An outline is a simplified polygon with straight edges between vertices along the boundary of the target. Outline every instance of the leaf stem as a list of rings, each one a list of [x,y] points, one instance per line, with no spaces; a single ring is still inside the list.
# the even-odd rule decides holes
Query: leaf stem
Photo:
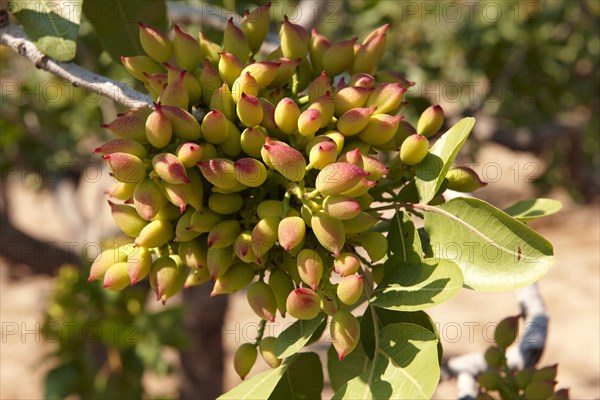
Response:
[[[392,209],[396,210],[400,208],[409,208],[418,209],[426,211],[440,211],[440,209],[434,206],[427,205],[418,203],[391,203],[384,206],[372,208],[367,209],[366,211],[378,211]]]
[[[267,321],[263,319],[262,319],[260,323],[256,339],[254,345],[254,346],[258,346],[263,337],[266,324]]]
[[[361,259],[363,266],[362,270],[365,281],[365,285],[363,286],[365,294],[367,298],[367,303],[372,315],[373,321],[374,331],[375,345],[375,349],[379,348],[380,335],[380,331],[379,320],[375,311],[375,307],[369,303],[369,299],[372,295],[374,282],[371,275],[370,271],[364,266],[366,260],[358,254],[359,259]],[[379,353],[375,351],[373,359],[373,363],[375,363]]]

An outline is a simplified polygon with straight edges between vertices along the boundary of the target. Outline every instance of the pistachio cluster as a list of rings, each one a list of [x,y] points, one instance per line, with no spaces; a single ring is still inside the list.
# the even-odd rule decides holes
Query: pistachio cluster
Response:
[[[373,198],[369,193],[390,170],[376,156],[376,152],[397,151],[396,163],[412,166],[421,162],[429,151],[429,138],[441,128],[445,119],[439,105],[426,109],[415,128],[398,115],[405,103],[402,98],[411,83],[395,72],[376,70],[385,50],[388,24],[373,31],[360,43],[355,39],[333,43],[313,29],[311,33],[285,18],[279,32],[281,46],[261,59],[258,52],[269,30],[269,3],[245,14],[238,27],[229,19],[221,47],[200,33],[197,39],[175,26],[172,36],[140,23],[140,41],[147,55],[121,58],[130,75],[141,81],[155,100],[154,108],[129,110],[104,127],[119,137],[94,150],[103,155],[117,183],[108,193],[113,200],[109,202],[115,222],[133,242],[105,250],[93,264],[89,280],[102,280],[108,290],[120,290],[147,277],[157,298],[164,303],[183,288],[213,282],[212,296],[234,292],[246,287],[249,306],[262,320],[274,322],[277,312],[307,321],[324,312],[331,316],[331,338],[341,360],[354,349],[359,339],[359,321],[346,309],[360,300],[365,284],[356,247],[364,248],[372,264],[387,256],[387,238],[380,232],[372,230],[380,215],[370,210]],[[255,345],[243,344],[236,353],[234,366],[243,379],[256,360],[257,347],[271,367],[281,362],[273,353],[274,338],[260,338]],[[456,174],[457,188],[465,179],[464,174]],[[334,273],[341,277],[338,285],[329,281]]]

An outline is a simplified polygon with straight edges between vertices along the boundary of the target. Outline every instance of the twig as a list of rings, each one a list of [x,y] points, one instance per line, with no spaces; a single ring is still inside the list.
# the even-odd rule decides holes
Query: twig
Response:
[[[508,356],[509,366],[515,366],[519,368],[523,368],[532,367],[537,364],[544,350],[548,331],[548,315],[540,292],[537,283],[536,283],[515,292],[518,301],[522,311],[525,321],[524,325],[525,331],[518,347],[514,349],[517,354],[513,355],[509,352]],[[513,364],[510,363],[512,358]]]
[[[199,24],[205,27],[223,31],[226,26],[229,17],[240,18],[235,12],[229,11],[213,4],[203,3],[199,5],[191,5],[173,1],[169,1],[167,4],[167,11],[169,20],[174,22]]]
[[[152,99],[148,96],[137,91],[125,84],[91,72],[73,63],[69,63],[59,62],[43,54],[37,48],[29,39],[25,33],[19,26],[12,24],[8,24],[0,29],[0,43],[9,47],[15,52],[32,62],[38,68],[51,73],[69,82],[76,87],[81,87],[90,91],[101,95],[132,108],[152,107]]]

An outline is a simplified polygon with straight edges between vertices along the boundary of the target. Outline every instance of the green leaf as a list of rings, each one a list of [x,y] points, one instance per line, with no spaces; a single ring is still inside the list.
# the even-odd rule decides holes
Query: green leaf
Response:
[[[522,222],[536,219],[556,213],[561,210],[562,205],[559,201],[552,199],[538,198],[540,199],[529,199],[518,202],[504,210],[505,213]]]
[[[408,183],[401,187],[396,196],[396,201],[406,203],[415,203],[419,201],[419,194],[416,187],[415,181],[411,179]]]
[[[83,10],[85,17],[91,22],[99,37],[100,42],[105,50],[109,53],[113,60],[118,61],[123,56],[144,55],[139,39],[138,21],[160,30],[166,31],[168,25],[166,15],[166,3],[162,0],[154,0],[150,2],[142,0],[130,0],[126,1],[114,0],[85,0]]]
[[[422,311],[408,312],[396,311],[375,307],[374,308],[380,326],[384,327],[391,324],[405,322],[418,325],[433,333],[439,341],[439,333],[434,322],[426,312]],[[372,358],[374,354],[375,344],[373,320],[372,313],[368,312],[361,319],[361,337],[360,342],[368,358]],[[439,363],[441,366],[443,349],[441,344],[438,340],[438,352]]]
[[[331,385],[334,391],[336,391],[345,383],[364,372],[368,366],[371,360],[366,354],[360,342],[359,343],[356,348],[342,360],[339,360],[337,352],[332,344],[327,351],[327,366]]]
[[[432,332],[418,325],[409,323],[390,324],[383,328],[374,357],[367,370],[357,377],[349,381],[336,391],[333,399],[427,399],[431,398],[438,384],[440,373],[438,362],[437,346],[438,340]]]
[[[420,238],[410,217],[405,212],[398,210],[391,221],[390,228],[387,238],[389,243],[388,258],[386,262],[386,271],[391,270],[395,270],[397,265],[401,263],[417,264],[421,264],[422,248]]]
[[[395,270],[387,273],[372,295],[370,302],[375,306],[398,311],[417,311],[443,303],[453,297],[463,287],[463,277],[460,267],[453,262],[443,259],[433,260],[429,259],[418,265],[401,264],[397,266]]]
[[[541,278],[550,268],[554,262],[552,245],[533,230],[482,200],[469,198],[457,198],[438,206],[419,206],[425,211],[425,228],[429,234],[431,246],[435,259],[447,259],[459,265],[463,272],[465,286],[477,290],[499,291],[504,290],[512,290],[527,286]]]
[[[244,400],[267,399],[272,393],[285,373],[289,365],[289,361],[274,369],[271,369],[256,375],[251,378],[246,380],[218,398],[220,400]]]
[[[290,360],[286,369],[284,375],[268,398],[273,400],[290,399],[295,399],[299,400],[308,399],[320,399],[324,381],[321,362],[318,355],[312,352],[306,353],[299,353]]]
[[[79,29],[83,0],[12,0],[10,8],[16,10],[14,13],[30,39],[41,52],[59,61],[65,62],[73,59],[76,54],[76,41]]]
[[[476,120],[470,116],[460,121],[446,132],[436,141],[423,161],[417,166],[416,173],[416,185],[422,205],[430,202],[439,190],[444,180],[446,174],[452,163],[471,131]]]
[[[278,358],[285,358],[294,354],[307,344],[313,334],[321,325],[327,317],[327,315],[321,312],[317,317],[311,320],[298,320],[283,331],[277,338],[275,342],[275,353]]]

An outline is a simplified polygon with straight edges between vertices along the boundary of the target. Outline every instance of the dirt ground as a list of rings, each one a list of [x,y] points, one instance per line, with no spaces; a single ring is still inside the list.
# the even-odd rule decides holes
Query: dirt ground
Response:
[[[571,388],[571,399],[600,399],[600,209],[598,204],[575,208],[567,199],[565,209],[560,213],[532,225],[554,245],[557,263],[539,283],[550,317],[548,341],[540,365],[559,363],[558,386]],[[44,360],[44,356],[53,350],[53,344],[45,342],[38,332],[47,297],[52,292],[53,280],[47,277],[32,276],[16,281],[7,280],[7,269],[13,267],[0,260],[0,316],[2,337],[0,344],[0,399],[43,399],[43,377],[52,364]],[[429,311],[441,333],[446,357],[483,350],[489,345],[487,326],[519,311],[512,293],[485,293],[463,290],[455,298]],[[17,182],[7,188],[17,200],[12,203],[11,215],[15,224],[39,238],[46,240],[68,240],[70,232],[61,225],[60,218],[51,212],[57,206],[42,196],[33,194]],[[506,160],[500,166],[501,176],[496,183],[480,191],[478,196],[502,207],[514,201],[534,195],[533,186],[514,175],[513,162],[523,166],[532,160],[525,155],[501,153],[501,149],[492,146],[483,150],[482,159]],[[255,334],[256,320],[245,301],[245,293],[233,295],[225,327],[225,347],[227,352],[225,386],[229,388],[239,383],[239,378],[234,374],[231,359],[239,342]],[[176,392],[177,378],[164,381],[147,378],[152,393]],[[456,399],[455,380],[441,383],[434,399]],[[312,348],[322,354],[327,348],[326,343],[316,343]],[[281,320],[269,334],[277,334],[287,321]],[[260,359],[251,374],[267,368]],[[558,192],[552,196],[565,201],[566,196]],[[332,391],[326,390],[324,398],[330,397]],[[106,206],[102,211],[92,212],[109,213]],[[481,164],[478,168],[486,168],[486,164]]]

